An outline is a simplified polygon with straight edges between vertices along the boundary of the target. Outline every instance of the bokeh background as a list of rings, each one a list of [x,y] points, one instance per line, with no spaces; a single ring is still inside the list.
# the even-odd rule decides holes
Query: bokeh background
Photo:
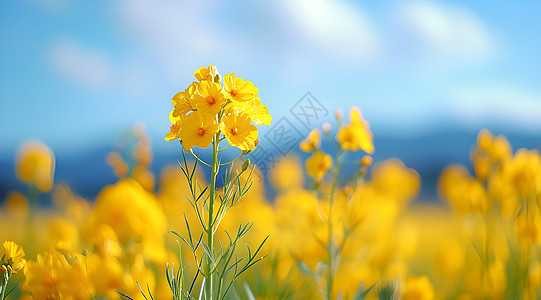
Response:
[[[539,86],[541,67],[540,3],[535,1],[516,3],[505,1],[385,1],[277,0],[224,2],[216,1],[127,1],[20,0],[0,2],[0,200],[11,190],[25,190],[16,179],[14,162],[17,150],[26,140],[37,139],[48,145],[56,155],[55,180],[67,182],[76,193],[91,199],[104,185],[116,181],[112,171],[105,161],[107,153],[121,146],[136,124],[144,124],[152,142],[154,171],[177,160],[179,144],[164,142],[172,96],[193,81],[193,70],[215,64],[223,75],[232,72],[255,83],[262,101],[276,120],[290,115],[289,109],[308,91],[330,110],[359,106],[374,132],[375,161],[396,156],[422,176],[422,190],[418,201],[434,201],[437,197],[435,183],[443,167],[455,161],[469,166],[469,150],[479,129],[486,128],[497,134],[505,134],[514,147],[540,148],[541,142],[541,90]],[[264,135],[268,127],[261,127],[260,135]]]

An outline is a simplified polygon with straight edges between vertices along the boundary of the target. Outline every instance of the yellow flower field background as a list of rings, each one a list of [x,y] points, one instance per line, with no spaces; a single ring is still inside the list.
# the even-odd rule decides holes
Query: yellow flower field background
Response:
[[[539,299],[541,284],[541,156],[537,149],[513,149],[504,136],[495,136],[485,129],[480,132],[469,151],[473,173],[464,165],[450,165],[440,174],[437,187],[443,203],[412,203],[422,187],[419,174],[397,159],[374,161],[370,155],[377,151],[369,124],[358,107],[352,107],[345,115],[338,109],[334,122],[313,129],[297,147],[310,155],[304,162],[295,156],[284,157],[267,175],[276,198],[267,200],[261,171],[245,157],[259,144],[257,125],[269,125],[273,122],[269,111],[258,97],[258,88],[233,73],[221,76],[214,65],[196,70],[193,83],[172,97],[171,127],[164,140],[177,144],[183,160],[173,161],[158,174],[150,172],[153,155],[149,140],[142,127],[136,128],[132,164],[119,152],[112,151],[104,158],[118,179],[103,187],[95,199],[85,199],[73,192],[67,184],[55,181],[55,154],[41,142],[24,143],[17,154],[15,173],[26,189],[9,191],[1,210],[2,259],[0,268],[2,296],[10,299],[223,299]],[[44,207],[38,200],[43,193],[49,195],[55,207]],[[233,151],[239,157],[227,162],[222,160],[222,151]],[[356,171],[345,180],[341,167],[351,165]],[[210,162],[198,156],[207,147],[213,154]]]
[[[541,300],[541,38],[541,1],[392,0],[376,1],[334,0],[117,0],[113,1],[21,0],[0,2],[0,300],[33,299],[243,300],[268,299],[380,300]]]

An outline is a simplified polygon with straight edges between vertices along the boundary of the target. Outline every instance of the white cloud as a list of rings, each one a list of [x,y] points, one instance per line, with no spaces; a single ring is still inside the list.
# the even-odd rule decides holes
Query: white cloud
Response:
[[[449,106],[449,113],[459,121],[468,125],[476,125],[491,124],[499,126],[507,126],[525,130],[537,130],[541,129],[541,91],[529,90],[503,84],[491,83],[493,84],[484,85],[461,89],[453,94]]]
[[[67,79],[89,88],[103,88],[110,84],[112,73],[112,69],[105,56],[98,52],[87,48],[70,41],[60,41],[53,45],[50,50],[48,58],[51,65],[58,74]]]
[[[380,42],[371,21],[361,8],[353,3],[340,0],[286,0],[278,2],[287,15],[288,21],[295,25],[290,28],[296,30],[300,37],[318,47],[325,52],[332,54],[334,58],[354,63],[372,61],[379,56],[380,46]]]
[[[153,1],[137,0],[125,0],[119,2],[115,9],[120,26],[125,32],[145,49],[150,50],[153,57],[164,63],[173,77],[186,73],[178,69],[187,68],[196,59],[211,55],[217,51],[219,42],[221,38],[217,33],[220,26],[213,13],[213,5],[208,1],[192,1],[158,0]]]
[[[455,4],[430,1],[407,1],[398,6],[395,16],[395,23],[404,47],[415,54],[423,57],[427,56],[432,59],[449,60],[476,60],[488,57],[494,54],[498,47],[494,35],[474,12]]]

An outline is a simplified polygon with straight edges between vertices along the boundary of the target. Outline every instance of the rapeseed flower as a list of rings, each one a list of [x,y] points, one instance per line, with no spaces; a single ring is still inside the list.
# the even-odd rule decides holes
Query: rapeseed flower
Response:
[[[236,77],[234,71],[232,74],[228,74],[224,76],[224,83],[223,92],[225,96],[233,101],[249,101],[254,99],[257,95],[258,90],[252,82],[243,80],[243,79]]]
[[[320,181],[327,172],[333,165],[333,161],[331,156],[321,151],[315,151],[312,156],[305,161],[305,166],[307,174],[313,178],[317,181]]]
[[[220,124],[220,128],[222,132],[232,146],[238,147],[239,149],[247,151],[255,149],[255,140],[257,139],[258,133],[257,128],[253,125],[250,122],[249,116],[245,113],[235,114],[232,113],[222,118],[222,123]]]
[[[69,261],[67,260],[66,256],[56,251],[48,252],[38,253],[36,261],[29,261],[24,271],[26,279],[21,286],[23,291],[30,293],[34,299],[90,299],[94,294],[94,289],[88,277],[84,256],[79,255]]]
[[[24,268],[26,261],[24,258],[25,254],[23,248],[12,241],[5,241],[3,244],[4,254],[1,261],[2,265],[7,264],[11,267],[13,273],[16,273]]]
[[[207,148],[210,144],[219,127],[214,116],[209,114],[197,111],[187,115],[180,125],[180,131],[178,135],[182,142],[183,147],[187,150],[189,150],[195,146],[202,148]]]
[[[311,130],[308,136],[305,140],[301,142],[299,146],[301,151],[306,152],[312,152],[318,149],[321,145],[321,133],[319,129],[314,129],[312,130]]]
[[[350,123],[342,126],[339,130],[336,136],[337,141],[340,143],[342,150],[356,152],[354,151],[362,150],[371,155],[374,151],[374,147],[372,139],[372,134],[369,129],[367,122],[363,119],[359,109],[354,106],[350,111]]]
[[[193,101],[193,97],[196,92],[197,83],[193,82],[190,86],[183,91],[176,94],[172,99],[174,109],[172,113],[174,117],[184,116],[189,112],[195,109],[195,107],[192,102]]]
[[[212,81],[218,83],[220,82],[220,76],[217,69],[214,65],[209,65],[207,68],[203,67],[199,69],[194,72],[195,77],[200,81]]]
[[[222,106],[226,101],[226,99],[221,91],[222,87],[217,83],[210,81],[203,81],[197,84],[196,92],[193,96],[192,102],[196,109],[201,112],[207,113],[211,115],[215,115],[221,110]]]
[[[16,174],[18,179],[22,182],[35,185],[40,191],[45,192],[49,191],[53,185],[55,165],[55,159],[51,150],[43,144],[39,142],[30,142],[23,145],[17,155],[16,164]]]

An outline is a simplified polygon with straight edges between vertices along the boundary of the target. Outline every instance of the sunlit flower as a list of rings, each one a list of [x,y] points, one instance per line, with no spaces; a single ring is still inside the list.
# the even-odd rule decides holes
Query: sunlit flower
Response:
[[[89,280],[84,262],[84,256],[76,256],[69,262],[63,254],[55,251],[51,252],[44,252],[37,255],[36,261],[29,261],[24,271],[26,279],[21,286],[23,291],[30,293],[34,299],[90,299],[94,293],[92,284]]]
[[[158,261],[162,258],[163,248],[163,239],[162,234],[165,230],[165,216],[158,205],[153,194],[148,192],[137,182],[130,178],[122,178],[114,184],[103,188],[98,195],[95,202],[95,207],[89,222],[87,235],[93,236],[103,230],[103,226],[108,226],[112,228],[121,243],[126,244],[130,241],[139,241],[147,258]]]
[[[319,129],[314,129],[312,130],[311,130],[308,136],[305,140],[301,142],[299,146],[301,151],[306,152],[312,152],[318,149],[321,145],[321,133]]]
[[[214,65],[209,65],[207,68],[203,67],[194,72],[195,77],[200,81],[212,81],[218,83],[220,82],[220,76],[217,69]]]
[[[222,123],[220,124],[220,128],[222,132],[227,139],[231,146],[235,146],[242,150],[253,150],[255,147],[255,140],[257,139],[258,133],[257,128],[251,124],[250,119],[248,115],[244,113],[238,114],[230,114],[222,118]]]
[[[257,95],[258,90],[251,81],[244,81],[243,79],[235,77],[235,73],[231,73],[233,74],[228,74],[224,76],[224,82],[223,93],[229,98],[233,101],[249,101],[254,99]]]
[[[174,111],[172,111],[169,116],[169,118],[172,124],[170,127],[170,131],[166,135],[165,140],[168,141],[176,140],[180,138],[180,128],[182,121],[187,117],[183,115],[180,115],[176,117],[173,114]]]
[[[362,150],[371,155],[374,151],[374,147],[372,139],[372,134],[368,128],[367,124],[362,117],[358,108],[355,107],[350,110],[350,124],[343,125],[339,130],[336,137],[337,140],[340,144],[342,149],[346,151],[354,151]]]
[[[195,146],[202,148],[208,148],[214,135],[218,132],[218,125],[214,116],[212,115],[197,111],[187,115],[180,125],[180,132],[178,135],[182,141],[183,147],[187,150],[189,150]]]
[[[203,81],[197,84],[196,92],[193,96],[193,103],[198,110],[198,111],[210,114],[215,115],[219,112],[222,106],[226,100],[224,96],[221,92],[222,88],[219,84],[209,81]]]
[[[317,151],[313,153],[311,157],[306,160],[305,165],[306,170],[307,174],[313,178],[318,181],[322,178],[333,165],[333,161],[331,156],[321,151]]]
[[[22,182],[35,185],[40,191],[45,192],[49,191],[52,187],[54,178],[55,160],[52,151],[45,145],[39,142],[28,142],[20,150],[17,155],[16,171],[17,177]]]
[[[183,91],[178,93],[173,97],[172,101],[174,108],[172,114],[174,117],[183,116],[195,108],[192,102],[193,97],[196,92],[197,83],[193,82],[190,86]]]
[[[5,241],[3,244],[4,252],[3,261],[7,262],[11,266],[13,273],[16,273],[24,268],[26,261],[24,258],[25,254],[23,248],[12,241]]]

